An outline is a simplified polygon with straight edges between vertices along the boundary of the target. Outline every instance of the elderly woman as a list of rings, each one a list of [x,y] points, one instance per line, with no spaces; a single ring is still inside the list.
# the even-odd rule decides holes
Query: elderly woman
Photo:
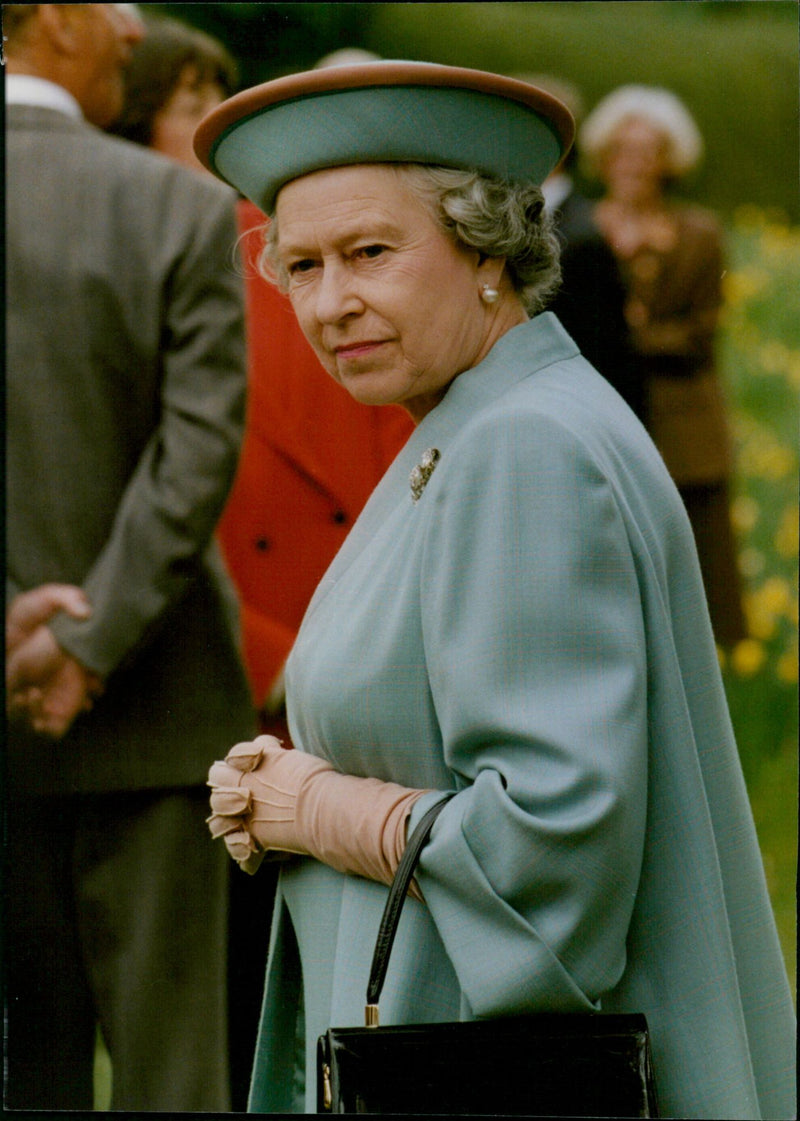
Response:
[[[558,276],[555,244],[544,217],[539,186],[570,142],[570,119],[558,102],[523,83],[473,71],[415,63],[374,63],[282,78],[236,96],[201,125],[196,144],[202,160],[273,216],[268,256],[310,342],[332,377],[360,402],[403,404],[417,424],[317,589],[287,666],[287,697],[294,752],[265,737],[237,746],[212,771],[212,829],[247,868],[265,851],[291,855],[281,871],[250,1104],[254,1112],[314,1110],[314,1042],[328,1027],[359,1023],[372,949],[389,882],[411,829],[444,792],[455,792],[435,823],[401,927],[381,1002],[384,1023],[496,1017],[545,1010],[641,1011],[649,1018],[662,1112],[685,1117],[789,1117],[793,1111],[793,1011],[726,707],[690,528],[682,503],[650,438],[612,388],[586,363],[552,314],[536,314]]]
[[[595,219],[617,259],[628,295],[626,310],[638,372],[645,386],[649,430],[684,500],[695,535],[715,637],[724,646],[732,645],[746,636],[735,545],[730,522],[728,485],[731,463],[725,404],[715,367],[714,343],[721,301],[722,251],[720,224],[710,211],[672,199],[670,187],[698,165],[704,146],[696,124],[682,102],[668,89],[631,85],[618,88],[597,104],[580,129],[580,149],[587,172],[601,180],[607,192],[595,209]]]

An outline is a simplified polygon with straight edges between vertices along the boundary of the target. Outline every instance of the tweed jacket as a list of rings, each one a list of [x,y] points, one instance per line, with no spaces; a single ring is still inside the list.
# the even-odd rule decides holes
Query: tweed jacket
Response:
[[[725,402],[715,365],[715,338],[721,301],[723,266],[721,231],[715,215],[699,206],[674,206],[671,213],[676,223],[676,236],[670,248],[642,247],[631,259],[619,261],[629,293],[649,310],[648,322],[632,330],[632,344],[638,360],[638,372],[647,387],[646,410],[648,429],[678,487],[722,482],[730,475],[731,460]]]
[[[659,1096],[666,1117],[790,1117],[794,1108],[793,1010],[726,706],[690,527],[682,503],[649,436],[613,390],[584,360],[552,314],[546,313],[504,335],[481,364],[457,377],[439,405],[423,419],[375,492],[311,602],[287,668],[289,716],[294,742],[346,772],[428,789],[412,810],[412,825],[442,790],[457,790],[437,821],[418,874],[425,904],[411,900],[403,914],[381,1002],[383,1024],[493,1016],[547,1009],[643,1010],[651,1025]],[[253,1110],[299,1110],[294,1065],[296,1032],[306,1032],[306,1109],[314,1109],[313,1043],[329,1025],[361,1024],[369,964],[387,889],[308,859],[296,859],[281,871],[251,1100]],[[440,456],[415,502],[408,474],[431,448]]]
[[[248,403],[244,442],[237,475],[218,531],[226,563],[240,593],[244,653],[255,705],[262,706],[287,657],[307,605],[323,573],[347,535],[361,509],[414,426],[402,408],[376,408],[358,403],[323,370],[300,330],[288,299],[258,274],[256,262],[261,248],[265,216],[253,203],[239,202],[239,222],[245,259],[248,367]]]
[[[59,616],[51,624],[62,647],[107,679],[106,691],[90,714],[80,717],[58,748],[36,736],[15,737],[14,780],[49,792],[178,786],[203,782],[219,746],[251,731],[252,718],[221,561],[209,546],[235,471],[243,424],[245,382],[241,280],[231,254],[236,237],[233,193],[200,175],[49,108],[11,105],[7,112],[7,290],[8,296],[7,595],[53,580],[82,585],[94,610],[86,623]]]

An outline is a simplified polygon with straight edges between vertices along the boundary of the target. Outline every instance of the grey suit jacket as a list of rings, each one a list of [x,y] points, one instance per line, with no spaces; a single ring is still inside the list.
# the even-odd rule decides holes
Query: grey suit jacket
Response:
[[[7,114],[8,418],[7,571],[10,592],[57,580],[82,585],[95,609],[88,623],[57,616],[52,627],[62,647],[107,679],[107,690],[91,714],[79,718],[59,748],[32,735],[14,736],[11,761],[14,781],[42,790],[67,791],[179,786],[204,781],[209,762],[236,739],[251,732],[250,706],[225,599],[224,574],[210,542],[234,473],[242,432],[245,383],[242,291],[232,250],[236,239],[234,196],[223,187],[174,163],[50,109],[11,105]]]

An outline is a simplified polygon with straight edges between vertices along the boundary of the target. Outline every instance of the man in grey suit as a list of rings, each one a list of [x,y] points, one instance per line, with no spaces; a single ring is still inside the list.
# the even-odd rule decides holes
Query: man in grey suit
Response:
[[[123,68],[143,28],[130,4],[4,5],[7,113],[8,477],[7,514],[7,840],[5,874],[6,1106],[18,1109],[91,1109],[95,1033],[98,1023],[112,1059],[114,1110],[222,1111],[228,1108],[225,1001],[227,866],[206,837],[206,770],[222,746],[254,732],[224,577],[211,537],[234,474],[241,437],[245,386],[241,284],[231,253],[236,237],[233,194],[209,179],[101,131],[121,108]]]

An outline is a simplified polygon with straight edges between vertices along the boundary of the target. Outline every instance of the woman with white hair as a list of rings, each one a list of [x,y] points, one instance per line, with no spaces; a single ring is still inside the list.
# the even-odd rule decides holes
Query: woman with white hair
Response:
[[[736,553],[730,522],[728,490],[730,455],[725,406],[714,363],[714,342],[721,300],[722,252],[720,226],[710,211],[672,199],[668,188],[696,166],[703,155],[703,141],[695,122],[681,101],[670,90],[630,84],[616,89],[596,106],[579,131],[580,149],[587,171],[602,181],[607,192],[595,209],[596,221],[616,255],[628,292],[626,313],[646,390],[648,426],[686,505],[697,542],[716,641],[729,646],[745,636]]]

